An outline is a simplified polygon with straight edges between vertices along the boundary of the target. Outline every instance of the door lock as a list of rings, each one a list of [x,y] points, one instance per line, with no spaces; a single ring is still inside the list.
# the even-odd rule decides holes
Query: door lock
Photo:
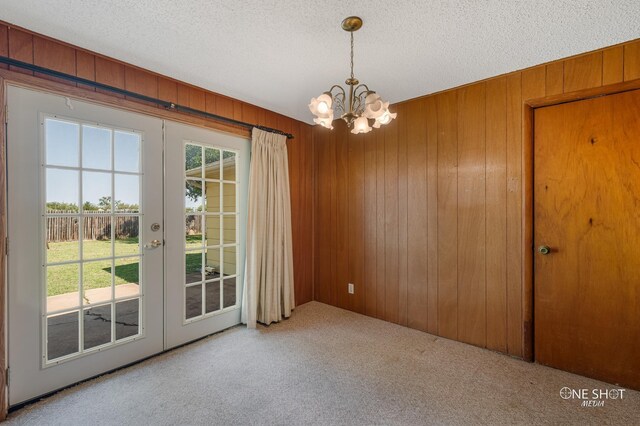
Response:
[[[160,230],[160,224],[158,223],[153,223],[151,226],[151,230],[155,232]]]
[[[163,244],[162,243],[160,240],[154,239],[149,243],[144,245],[144,248],[149,249],[151,249],[159,247]]]
[[[545,245],[542,245],[538,247],[538,252],[543,255],[547,255],[551,252],[551,248],[549,246]]]

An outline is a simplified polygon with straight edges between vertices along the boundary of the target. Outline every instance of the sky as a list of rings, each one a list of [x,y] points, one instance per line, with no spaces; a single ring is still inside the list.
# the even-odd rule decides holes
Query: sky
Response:
[[[112,196],[112,174],[114,178],[115,199],[127,204],[139,204],[139,176],[124,174],[117,172],[139,172],[141,138],[140,134],[75,123],[54,119],[46,119],[45,128],[45,157],[47,166],[55,166],[78,167],[102,170],[104,171],[73,170],[54,168],[47,168],[46,179],[47,202],[54,201],[79,204],[80,173],[82,173],[83,196],[81,201],[96,204],[102,196]],[[80,147],[82,143],[82,159],[80,157]],[[114,157],[112,166],[112,150]],[[82,131],[82,142],[80,136]]]

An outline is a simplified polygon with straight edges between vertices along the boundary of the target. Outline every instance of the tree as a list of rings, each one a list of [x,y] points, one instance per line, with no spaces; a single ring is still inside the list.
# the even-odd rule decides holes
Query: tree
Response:
[[[204,148],[200,146],[187,144],[185,147],[185,168],[187,171],[201,168],[203,164],[202,158],[203,150],[205,155],[205,166],[220,161],[220,150],[211,148]],[[190,181],[186,188],[186,196],[195,201],[202,196],[202,186],[200,182],[196,181]],[[229,154],[233,155],[233,153],[225,153],[224,158],[228,158]],[[198,177],[202,175],[199,173]]]
[[[52,201],[53,202],[47,202],[46,205],[48,211],[57,211],[74,212],[78,212],[78,207],[77,205],[72,203]]]

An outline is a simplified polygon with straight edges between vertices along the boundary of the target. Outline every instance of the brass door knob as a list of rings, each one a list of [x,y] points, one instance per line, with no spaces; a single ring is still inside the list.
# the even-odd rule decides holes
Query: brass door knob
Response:
[[[547,255],[551,252],[551,248],[549,246],[545,245],[542,245],[538,247],[538,252],[543,255]]]

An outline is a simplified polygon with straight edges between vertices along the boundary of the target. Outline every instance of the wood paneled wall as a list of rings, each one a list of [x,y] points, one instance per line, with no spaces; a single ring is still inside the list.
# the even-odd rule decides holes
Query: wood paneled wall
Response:
[[[315,300],[330,304],[445,337],[521,357],[525,355],[523,307],[523,105],[526,100],[567,93],[640,78],[640,40],[497,77],[395,105],[399,118],[387,126],[364,135],[351,135],[342,122],[337,122],[334,131],[314,126],[316,179],[315,254]],[[355,294],[348,295],[348,282],[355,283]]]
[[[307,124],[253,105],[174,80],[43,36],[0,22],[0,55],[119,88],[230,118],[254,124],[275,128],[294,134],[294,139],[288,141],[291,190],[295,286],[296,304],[301,304],[312,300],[313,277],[312,273],[313,227],[312,213],[313,170],[312,128]],[[232,126],[219,126],[223,130],[247,134],[245,129],[239,129]],[[73,85],[67,81],[45,76],[38,76],[46,79]],[[19,68],[11,67],[12,71],[34,74]],[[8,69],[6,65],[0,63],[0,68]],[[96,90],[90,87],[83,87],[88,90]],[[210,127],[217,127],[213,121]]]

